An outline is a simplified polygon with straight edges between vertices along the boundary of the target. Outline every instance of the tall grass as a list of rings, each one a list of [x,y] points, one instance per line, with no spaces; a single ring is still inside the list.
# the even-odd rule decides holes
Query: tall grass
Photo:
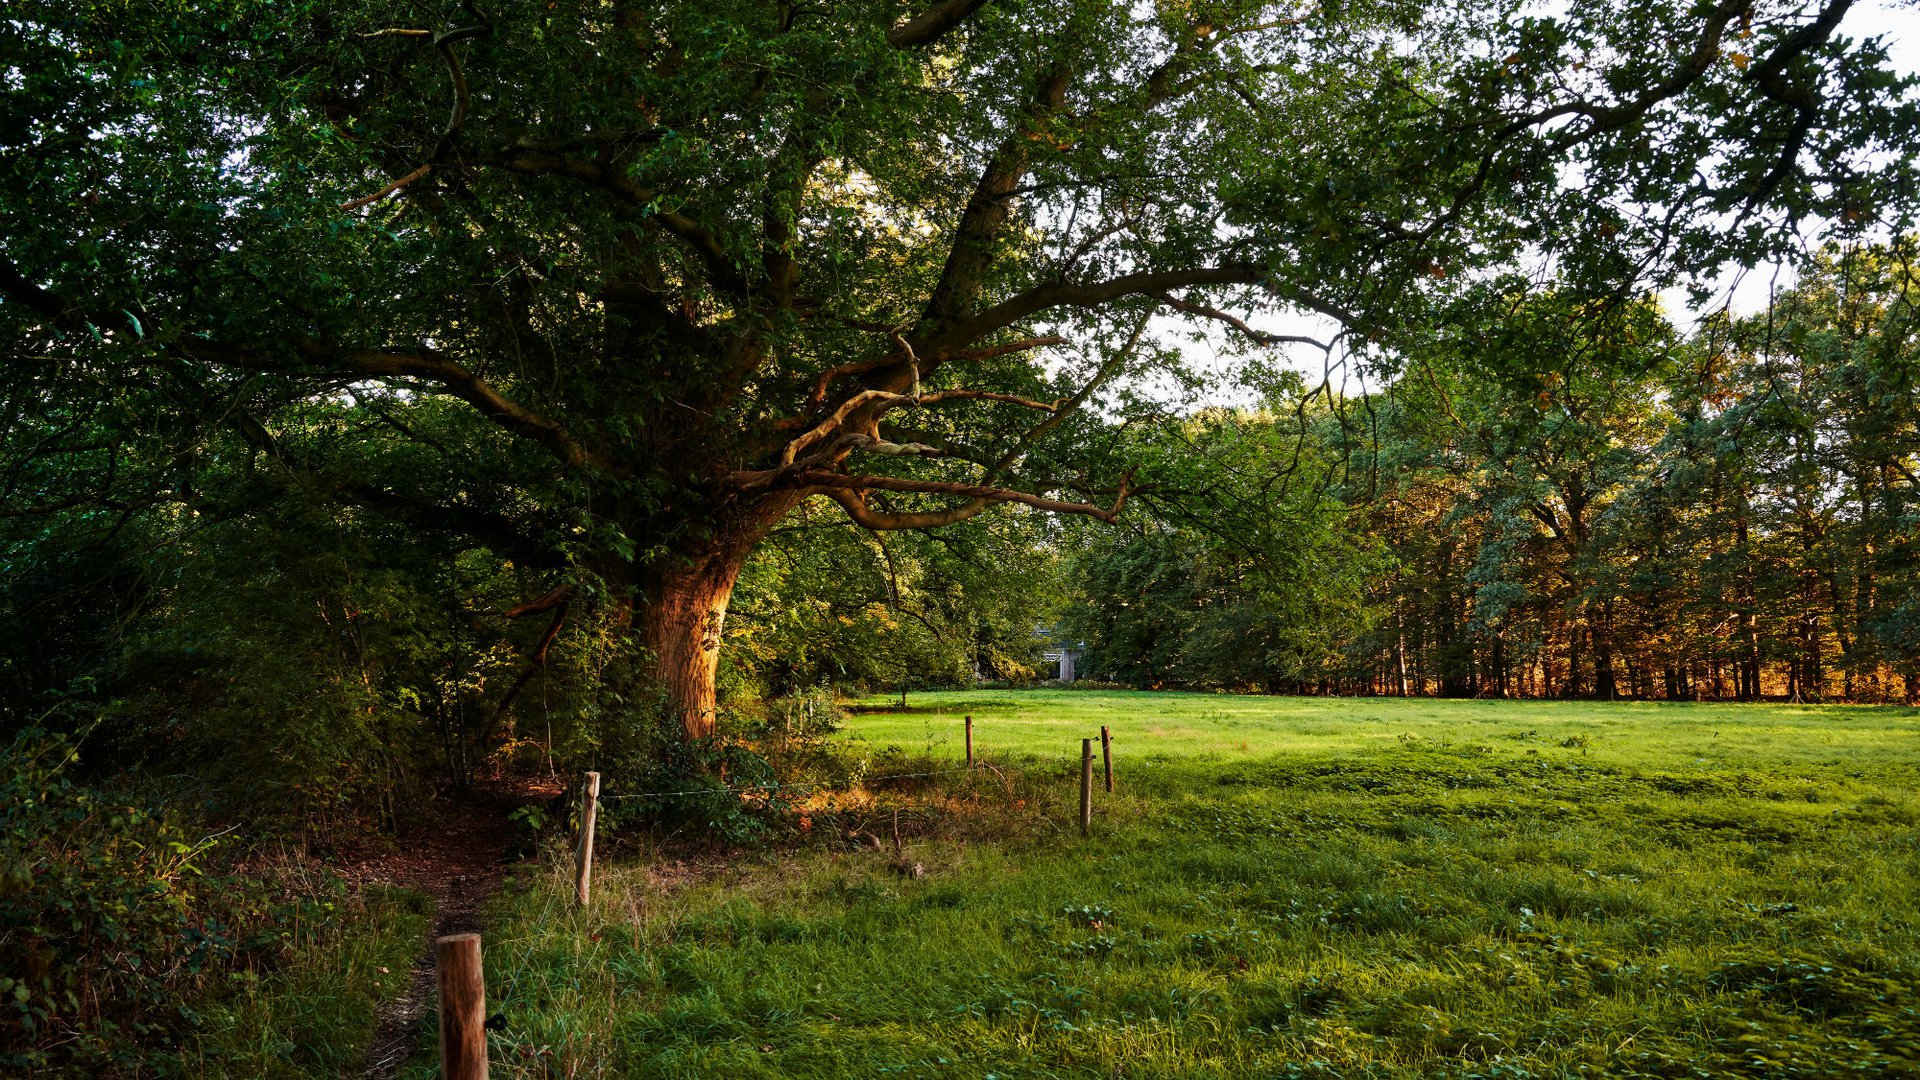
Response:
[[[232,985],[198,1006],[198,1034],[179,1049],[178,1074],[198,1078],[327,1078],[358,1075],[374,1029],[378,1002],[403,995],[427,934],[432,906],[429,898],[415,891],[373,886],[349,897],[339,930],[311,947],[299,949],[276,970],[235,972]]]

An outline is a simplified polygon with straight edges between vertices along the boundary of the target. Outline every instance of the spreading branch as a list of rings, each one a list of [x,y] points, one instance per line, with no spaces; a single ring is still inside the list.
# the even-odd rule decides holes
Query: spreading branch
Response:
[[[422,379],[440,386],[449,394],[464,401],[504,429],[540,442],[572,467],[599,461],[555,419],[512,401],[464,364],[431,350],[407,353],[354,349],[333,349],[308,338],[294,342],[305,368],[378,377],[405,377]],[[184,353],[210,362],[247,369],[287,372],[287,366],[250,349],[226,347],[217,344],[196,342],[180,346]]]
[[[1028,492],[998,486],[877,476],[861,476],[809,470],[797,475],[796,482],[837,501],[855,522],[876,532],[941,527],[971,518],[992,504],[1015,503],[1054,513],[1080,515],[1111,523],[1117,520],[1130,494],[1132,471],[1123,476],[1112,505],[1105,507],[1048,498]],[[866,495],[872,491],[961,496],[969,501],[943,510],[912,513],[894,513],[871,510]]]
[[[1031,166],[1031,136],[1064,104],[1071,74],[1065,63],[1058,63],[1041,78],[1028,105],[987,162],[957,224],[939,280],[927,299],[921,322],[938,328],[954,321],[972,308],[983,290],[995,255],[996,241],[1011,215],[1016,190]]]
[[[388,195],[398,191],[410,184],[428,175],[432,170],[432,164],[424,164],[375,192],[366,196],[353,200],[341,205],[340,210],[349,212],[378,201]]]
[[[1013,404],[1048,412],[1056,411],[1064,399],[1042,402],[1006,393],[965,389],[953,389],[921,394],[898,393],[881,390],[866,390],[852,395],[816,426],[793,440],[781,452],[782,465],[792,465],[803,451],[833,437],[855,413],[866,411],[869,426],[880,415],[897,408],[933,406],[951,401],[984,400]]]
[[[1282,344],[1311,344],[1325,351],[1331,351],[1331,347],[1315,338],[1298,335],[1279,335],[1257,330],[1235,315],[1197,302],[1179,299],[1167,293],[1153,293],[1153,297],[1165,305],[1181,312],[1224,323],[1259,346],[1272,346]]]
[[[348,202],[339,207],[343,211],[350,212],[380,200],[429,174],[435,161],[441,160],[456,139],[470,111],[470,93],[463,66],[454,46],[460,42],[489,34],[492,26],[482,19],[470,25],[439,32],[398,28],[362,34],[363,39],[388,36],[427,37],[447,66],[454,93],[449,118],[423,164],[372,194]],[[469,13],[478,16],[469,5]]]
[[[887,42],[896,49],[918,48],[936,43],[986,4],[990,0],[942,0],[921,13],[894,27],[887,35]]]
[[[841,378],[854,375],[867,374],[894,366],[907,359],[906,351],[895,351],[879,358],[831,367],[821,373],[801,411],[802,418],[816,411],[825,403],[832,383]],[[1024,338],[985,348],[958,351],[936,358],[942,363],[978,361],[1067,343],[1068,339],[1057,334]],[[890,328],[883,331],[892,336],[898,331]],[[803,421],[795,417],[793,427]]]

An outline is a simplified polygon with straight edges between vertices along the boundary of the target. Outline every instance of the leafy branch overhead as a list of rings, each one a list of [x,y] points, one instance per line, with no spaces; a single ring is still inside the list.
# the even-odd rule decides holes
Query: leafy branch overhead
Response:
[[[1841,33],[1849,4],[1611,1],[1549,18],[1503,3],[933,3],[588,3],[464,6],[435,22],[408,23],[385,4],[271,10],[222,0],[97,11],[27,0],[6,17],[7,47],[33,49],[35,78],[6,84],[0,286],[7,392],[14,401],[92,401],[155,417],[149,469],[113,481],[213,508],[312,483],[366,512],[486,519],[470,543],[595,578],[638,629],[695,735],[710,730],[719,622],[745,557],[792,510],[818,495],[870,530],[933,528],[1006,504],[1109,521],[1154,483],[1102,433],[1138,410],[1123,389],[1149,366],[1191,363],[1154,345],[1149,319],[1226,329],[1248,348],[1341,347],[1389,368],[1432,325],[1470,326],[1538,277],[1583,296],[1616,297],[1793,252],[1803,223],[1860,231],[1905,224],[1916,124],[1908,84],[1887,71],[1883,46]],[[378,437],[318,438],[295,417],[379,405]],[[268,481],[208,492],[195,470],[211,453],[241,453]],[[1260,328],[1295,315],[1335,326],[1333,337]]]

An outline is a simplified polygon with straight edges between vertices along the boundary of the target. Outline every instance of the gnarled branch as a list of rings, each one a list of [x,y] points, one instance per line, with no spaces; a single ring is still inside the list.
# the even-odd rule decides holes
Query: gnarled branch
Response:
[[[1110,523],[1117,520],[1131,493],[1132,470],[1123,475],[1111,507],[1046,498],[1029,492],[999,486],[878,476],[849,475],[822,471],[802,471],[795,480],[837,501],[858,524],[877,531],[937,527],[968,519],[992,504],[1015,503],[1055,513],[1085,516]],[[968,498],[968,502],[944,510],[915,513],[877,512],[868,507],[865,493],[878,490],[906,493],[956,495]]]

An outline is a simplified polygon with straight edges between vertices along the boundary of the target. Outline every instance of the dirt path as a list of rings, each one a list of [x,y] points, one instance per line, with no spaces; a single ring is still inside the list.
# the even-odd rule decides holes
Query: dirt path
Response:
[[[558,795],[558,784],[549,789],[524,782],[477,784],[466,800],[436,802],[426,822],[389,854],[370,858],[357,868],[362,881],[388,883],[425,892],[435,901],[435,922],[411,973],[405,993],[380,1003],[375,1032],[368,1048],[363,1075],[369,1080],[390,1080],[418,1046],[419,1026],[434,999],[433,938],[449,934],[482,931],[485,905],[506,875],[506,856],[517,827],[506,817],[518,806]]]

